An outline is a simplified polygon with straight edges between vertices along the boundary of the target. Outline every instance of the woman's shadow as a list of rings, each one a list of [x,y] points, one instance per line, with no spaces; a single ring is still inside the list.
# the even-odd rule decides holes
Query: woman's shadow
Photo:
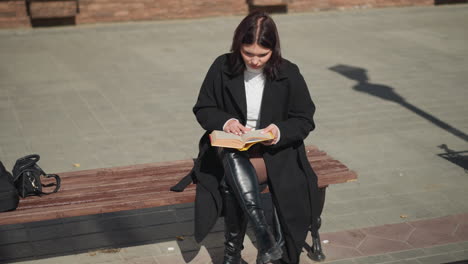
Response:
[[[465,141],[468,141],[468,135],[454,127],[428,113],[408,102],[401,96],[392,87],[384,85],[370,83],[369,80],[366,69],[353,66],[339,64],[329,68],[330,70],[338,73],[352,80],[358,81],[353,87],[354,90],[372,95],[381,99],[397,103],[402,106],[423,118],[429,121],[440,128],[443,129]]]

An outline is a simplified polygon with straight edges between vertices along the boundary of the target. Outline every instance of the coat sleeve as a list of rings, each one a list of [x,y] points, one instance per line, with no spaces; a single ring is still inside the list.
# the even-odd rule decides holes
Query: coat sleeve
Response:
[[[221,71],[222,61],[220,57],[212,64],[202,84],[196,104],[193,108],[193,112],[195,115],[202,128],[208,131],[217,130],[223,130],[223,126],[227,120],[236,117],[221,110],[219,103],[221,94],[222,84]]]
[[[286,120],[274,123],[279,127],[281,135],[279,142],[272,147],[283,147],[299,141],[303,141],[315,127],[313,116],[315,112],[315,106],[312,100],[306,83],[297,66],[293,64],[292,69],[289,74],[290,86],[289,104],[287,118]]]

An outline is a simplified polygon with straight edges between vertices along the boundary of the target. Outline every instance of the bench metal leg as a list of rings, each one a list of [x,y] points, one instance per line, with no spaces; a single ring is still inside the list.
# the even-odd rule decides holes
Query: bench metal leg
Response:
[[[326,187],[322,187],[324,188],[319,188],[319,197],[320,201],[319,216],[316,220],[315,224],[316,228],[312,226],[310,230],[311,231],[312,239],[312,246],[308,251],[308,255],[312,260],[320,262],[320,261],[324,261],[326,257],[325,256],[322,249],[321,245],[321,241],[318,229],[319,230],[321,226],[321,218],[320,216],[322,212],[324,206],[326,190]]]

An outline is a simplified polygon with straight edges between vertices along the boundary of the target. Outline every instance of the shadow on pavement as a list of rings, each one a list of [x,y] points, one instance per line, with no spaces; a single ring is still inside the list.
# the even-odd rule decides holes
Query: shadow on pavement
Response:
[[[455,151],[449,148],[446,144],[443,144],[439,146],[437,146],[446,152],[437,155],[463,168],[466,173],[468,173],[468,150],[462,151]]]
[[[366,69],[353,66],[339,64],[329,68],[329,70],[336,72],[350,79],[359,82],[353,86],[353,89],[360,92],[366,93],[384,100],[391,101],[397,103],[428,121],[463,140],[468,142],[468,135],[443,121],[408,102],[396,92],[394,88],[389,86],[370,83],[369,80]]]

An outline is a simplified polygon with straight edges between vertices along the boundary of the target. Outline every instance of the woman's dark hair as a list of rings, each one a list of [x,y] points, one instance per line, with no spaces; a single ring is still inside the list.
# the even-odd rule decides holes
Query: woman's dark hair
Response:
[[[271,49],[272,54],[265,66],[264,73],[267,79],[272,80],[277,77],[282,58],[281,57],[280,44],[278,32],[275,24],[272,18],[266,12],[255,11],[244,18],[235,30],[231,50],[232,54],[230,57],[230,62],[233,73],[237,75],[242,73],[245,69],[245,64],[241,55],[241,50],[242,44],[257,44],[265,48]]]

